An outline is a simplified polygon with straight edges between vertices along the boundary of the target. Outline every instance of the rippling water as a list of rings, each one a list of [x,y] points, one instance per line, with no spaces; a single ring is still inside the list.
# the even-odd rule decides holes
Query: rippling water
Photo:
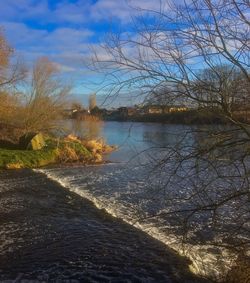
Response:
[[[124,220],[173,248],[182,254],[188,255],[193,261],[192,268],[196,273],[214,275],[226,272],[230,261],[228,252],[224,249],[211,246],[210,242],[220,235],[211,229],[211,216],[208,212],[201,213],[193,218],[191,228],[188,232],[190,237],[184,239],[183,222],[186,216],[184,213],[167,214],[173,210],[187,210],[200,203],[200,195],[190,201],[188,197],[194,193],[194,183],[198,180],[185,178],[184,167],[169,181],[169,177],[175,167],[176,159],[168,155],[171,148],[179,144],[179,151],[182,151],[197,142],[197,137],[192,132],[193,128],[185,126],[137,123],[124,123],[114,122],[85,124],[83,121],[78,124],[69,125],[70,130],[75,134],[94,138],[99,137],[105,138],[108,143],[119,145],[119,150],[107,157],[112,163],[101,166],[90,166],[86,168],[79,167],[38,170],[65,187],[90,200],[99,208],[105,209],[110,214]],[[244,212],[242,203],[233,203],[232,206],[223,207],[223,222],[221,226],[234,225],[238,216]],[[210,170],[205,170],[202,178],[208,182],[210,187],[208,193],[210,198],[218,197],[218,186],[228,187],[224,185],[225,179],[214,182],[210,181],[212,177]],[[159,166],[159,161],[163,156],[167,156],[169,161]],[[165,185],[167,181],[170,189],[165,190]],[[219,193],[224,194],[221,188]],[[237,178],[236,182],[240,182]]]
[[[69,131],[75,134],[92,138],[103,137],[110,144],[116,144],[120,149],[105,158],[111,162],[100,166],[47,168],[35,170],[36,175],[20,177],[16,180],[11,176],[0,183],[0,193],[7,196],[1,199],[2,210],[11,220],[2,220],[3,228],[0,233],[2,256],[2,260],[8,260],[4,266],[0,264],[0,268],[12,273],[14,267],[16,275],[21,274],[27,267],[35,265],[34,269],[28,268],[30,272],[27,278],[34,276],[49,276],[49,278],[88,278],[92,282],[108,282],[112,279],[122,282],[175,282],[184,282],[180,277],[176,279],[166,266],[161,264],[168,256],[160,253],[168,246],[175,249],[178,253],[188,256],[192,261],[191,269],[197,273],[213,275],[225,272],[229,266],[228,252],[224,249],[211,246],[209,242],[220,235],[211,229],[210,215],[205,212],[193,218],[188,238],[184,238],[185,233],[183,223],[186,215],[182,213],[168,214],[173,210],[183,210],[192,208],[200,198],[194,198],[190,202],[189,197],[192,193],[196,179],[187,179],[183,173],[189,167],[182,167],[169,182],[169,178],[175,167],[176,159],[169,154],[176,144],[180,144],[179,151],[185,151],[197,141],[190,127],[171,125],[107,122],[108,123],[68,124]],[[243,214],[245,207],[242,203],[234,203],[224,208],[221,213],[224,214],[221,227],[234,225],[238,216]],[[79,194],[83,200],[90,200],[102,215],[104,210],[113,216],[128,223],[125,228],[121,222],[101,222],[107,217],[96,218],[97,212],[88,204],[81,205],[69,192]],[[220,194],[224,193],[224,184],[210,182],[210,171],[203,171],[201,178],[209,184],[208,198],[218,197],[218,186],[221,186]],[[131,238],[139,236],[132,226],[165,244],[165,248],[158,246],[143,240],[145,244],[137,250],[138,241]],[[25,216],[26,206],[32,204],[30,210],[38,217]],[[47,178],[62,185],[47,191],[51,186]],[[91,240],[83,242],[81,235],[91,236]],[[21,225],[15,217],[21,211],[22,217]],[[35,247],[36,251],[32,257],[32,241],[36,241]],[[61,262],[58,258],[63,250],[65,256]],[[27,188],[25,189],[19,196],[17,188]],[[35,256],[42,257],[42,262],[37,262]],[[167,156],[168,162],[158,163]],[[8,257],[9,252],[16,255],[13,262],[13,256]],[[170,189],[164,190],[167,181]],[[39,187],[46,187],[45,191],[38,190]],[[87,210],[77,208],[87,205]],[[19,260],[24,256],[29,261]],[[108,256],[99,258],[100,253]],[[11,188],[13,188],[13,198],[11,198]],[[29,187],[33,187],[29,196]],[[106,249],[111,249],[112,253],[108,253]],[[132,261],[136,268],[131,268]],[[135,262],[140,262],[140,269]],[[183,135],[189,132],[183,140]],[[63,196],[57,191],[63,191]],[[48,265],[45,261],[48,256]],[[90,235],[85,231],[91,231]],[[192,278],[190,282],[196,282]],[[52,276],[53,272],[58,275]]]
[[[29,170],[22,170],[18,171],[0,171],[0,283],[21,282],[25,283],[32,282],[93,282],[162,282],[166,283],[183,282],[191,283],[196,282],[206,282],[192,275],[188,270],[188,262],[185,258],[181,258],[165,246],[134,227],[110,216],[102,210],[98,209],[84,198],[80,197],[50,180],[43,174],[35,173]]]
[[[205,245],[196,245],[195,242],[183,244],[183,233],[181,220],[176,217],[166,219],[165,217],[149,217],[166,210],[165,200],[160,192],[156,192],[157,188],[147,187],[145,180],[146,177],[141,175],[141,167],[133,167],[132,173],[130,168],[126,170],[122,165],[111,164],[98,167],[93,166],[85,168],[81,167],[71,168],[48,169],[36,170],[45,174],[51,179],[60,183],[63,187],[67,188],[94,203],[97,208],[104,209],[111,215],[124,220],[128,223],[140,229],[178,251],[182,254],[186,254],[193,260],[193,270],[198,273],[202,274],[211,272],[213,273],[220,269],[221,265],[225,267],[226,258],[222,255],[223,251],[220,249],[212,249],[214,252],[208,252],[210,248],[209,244]],[[202,225],[198,219],[196,225]],[[139,176],[143,177],[140,180]]]

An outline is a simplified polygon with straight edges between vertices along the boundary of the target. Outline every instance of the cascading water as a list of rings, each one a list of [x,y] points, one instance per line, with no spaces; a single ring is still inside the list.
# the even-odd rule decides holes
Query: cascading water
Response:
[[[194,243],[183,243],[181,227],[178,227],[172,223],[167,223],[163,217],[148,217],[154,215],[167,209],[164,205],[164,201],[162,201],[162,196],[157,196],[156,192],[152,189],[152,185],[145,181],[145,176],[141,170],[145,171],[145,167],[138,166],[128,169],[122,164],[112,164],[99,166],[95,166],[51,169],[44,169],[34,170],[37,172],[43,173],[49,178],[57,182],[64,187],[93,202],[97,208],[106,210],[110,214],[115,217],[119,218],[147,233],[153,237],[179,252],[180,254],[185,255],[192,260],[191,269],[195,273],[206,276],[217,277],[226,272],[230,266],[231,257],[227,260],[228,255],[225,249],[214,249],[207,243],[200,245]]]

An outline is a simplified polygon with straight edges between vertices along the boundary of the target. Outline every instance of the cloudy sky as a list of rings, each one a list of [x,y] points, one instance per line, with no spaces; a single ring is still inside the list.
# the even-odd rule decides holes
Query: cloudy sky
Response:
[[[153,8],[155,1],[147,0],[0,0],[0,26],[3,26],[6,35],[9,42],[15,49],[17,54],[21,56],[30,66],[37,57],[43,56],[47,56],[52,60],[59,64],[66,77],[72,79],[75,84],[74,94],[79,97],[85,96],[91,92],[95,91],[95,86],[91,82],[97,83],[99,78],[96,74],[91,73],[85,67],[85,59],[90,56],[90,46],[98,46],[102,41],[106,33],[110,31],[128,31],[131,23],[131,17],[138,13],[134,7],[147,8]],[[86,102],[86,97],[82,99]]]

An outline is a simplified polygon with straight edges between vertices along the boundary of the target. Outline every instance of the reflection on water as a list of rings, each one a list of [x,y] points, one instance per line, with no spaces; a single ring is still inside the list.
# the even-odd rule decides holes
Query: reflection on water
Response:
[[[76,119],[72,120],[70,120],[66,122],[65,127],[65,129],[67,132],[79,137],[86,139],[93,139],[100,138],[101,136],[103,126],[103,122],[101,121],[83,121]]]
[[[184,132],[190,131],[190,126],[185,126],[167,125],[155,123],[141,123],[119,122],[104,122],[100,121],[96,122],[73,120],[69,120],[64,122],[66,133],[71,133],[82,138],[103,138],[108,144],[117,145],[120,149],[109,156],[109,160],[113,161],[126,162],[135,156],[138,156],[141,152],[150,148],[161,148],[169,146],[176,146],[176,144],[180,143],[183,138],[181,134]]]

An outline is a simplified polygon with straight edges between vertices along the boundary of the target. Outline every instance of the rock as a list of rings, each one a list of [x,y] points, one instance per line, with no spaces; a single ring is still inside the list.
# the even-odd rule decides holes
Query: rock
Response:
[[[19,144],[22,149],[33,150],[37,150],[41,149],[45,146],[45,142],[42,134],[40,133],[28,133],[19,138]]]

